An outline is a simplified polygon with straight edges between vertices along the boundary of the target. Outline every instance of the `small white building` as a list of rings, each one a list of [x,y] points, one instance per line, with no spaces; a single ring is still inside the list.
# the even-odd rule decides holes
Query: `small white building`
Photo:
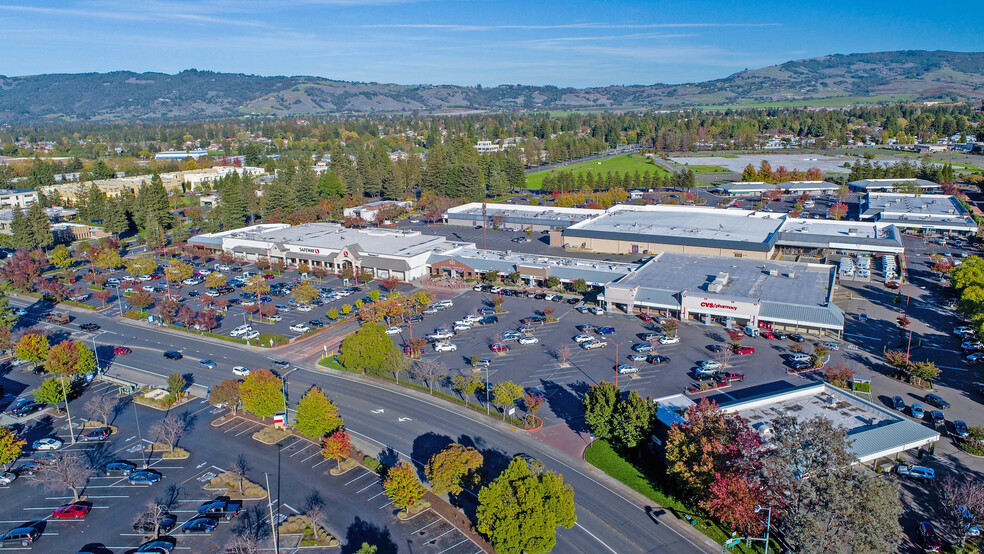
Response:
[[[350,208],[345,208],[343,212],[344,217],[349,218],[359,218],[367,222],[376,222],[380,211],[392,206],[401,209],[408,209],[412,207],[413,201],[392,201],[384,200],[382,201],[377,201]]]
[[[491,141],[480,141],[473,147],[480,153],[493,153],[501,151],[501,146]]]
[[[38,201],[38,194],[36,190],[28,189],[0,189],[0,207],[7,208],[11,208],[15,207],[25,208]]]

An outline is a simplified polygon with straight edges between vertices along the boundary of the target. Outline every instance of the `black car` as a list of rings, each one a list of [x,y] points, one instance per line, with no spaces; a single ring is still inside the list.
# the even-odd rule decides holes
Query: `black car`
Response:
[[[141,554],[145,553],[162,554],[168,554],[173,550],[176,545],[176,541],[172,538],[169,537],[164,539],[156,539],[143,544],[136,550],[136,553]]]
[[[941,409],[946,409],[950,408],[950,403],[946,401],[939,396],[935,394],[928,394],[923,398],[927,403]]]
[[[157,524],[161,533],[169,533],[175,526],[177,522],[177,517],[172,514],[165,512],[158,517]],[[154,521],[142,519],[132,526],[133,530],[140,533],[151,534],[155,532],[155,523]]]
[[[308,320],[308,324],[312,327],[321,327],[325,325],[325,322],[319,319]]]
[[[671,359],[669,357],[661,355],[652,355],[647,358],[648,362],[655,365],[660,365],[671,362]]]
[[[798,370],[802,370],[814,368],[814,364],[810,361],[800,361],[792,363],[793,369]]]
[[[489,315],[491,316],[486,316],[479,320],[479,324],[485,325],[498,323],[498,317],[494,315]]]
[[[109,437],[113,431],[108,427],[100,427],[81,434],[80,440],[84,442],[93,441],[99,441]]]
[[[29,461],[11,469],[11,471],[19,476],[26,475],[35,475],[40,469],[40,464],[32,461]]]
[[[575,298],[571,298],[567,300],[567,303],[573,305],[577,304],[579,301],[579,299]]]
[[[945,424],[946,421],[943,412],[936,410],[930,412],[930,418],[934,425],[935,426]]]
[[[200,292],[196,290],[192,290],[187,294],[191,297],[198,297],[202,294]]]
[[[103,469],[105,476],[127,476],[136,469],[136,465],[128,461],[122,460],[106,464]]]
[[[805,341],[806,340],[802,335],[798,334],[792,334],[787,337],[792,341],[800,343]]]
[[[411,322],[418,322],[423,321],[423,316],[420,314],[413,314],[404,321]]]
[[[12,413],[13,416],[18,418],[27,416],[40,410],[45,406],[45,403],[37,402],[30,402],[15,409]]]
[[[182,526],[181,532],[187,534],[209,534],[218,526],[218,522],[216,520],[209,517],[197,517],[190,520]]]
[[[5,534],[0,539],[0,546],[6,547],[17,546],[28,547],[40,537],[42,533],[36,526],[26,526],[11,530]]]
[[[100,329],[100,325],[93,323],[86,323],[80,325],[80,329],[86,331],[94,331]]]
[[[782,332],[778,331],[774,331],[773,334],[776,339],[780,340],[784,340],[789,336]]]
[[[165,351],[163,354],[164,357],[171,360],[179,360],[183,358],[183,356],[180,352],[174,351]]]
[[[904,411],[906,406],[904,401],[902,397],[898,396],[894,396],[892,400],[893,404],[893,408],[900,411]]]

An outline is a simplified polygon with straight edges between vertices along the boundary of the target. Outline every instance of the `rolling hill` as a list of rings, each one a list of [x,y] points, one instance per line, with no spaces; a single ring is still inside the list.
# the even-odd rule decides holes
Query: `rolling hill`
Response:
[[[312,76],[274,77],[189,70],[176,74],[126,72],[36,75],[17,77],[0,76],[0,123],[23,123],[47,121],[185,120],[253,115],[286,116],[309,114],[345,114],[495,110],[565,110],[790,105],[830,106],[901,101],[970,101],[984,98],[984,54],[940,51],[895,51],[831,56],[792,61],[769,67],[739,72],[722,79],[677,85],[663,84],[601,87],[584,89],[513,85],[483,88],[448,85],[407,85],[347,82]]]

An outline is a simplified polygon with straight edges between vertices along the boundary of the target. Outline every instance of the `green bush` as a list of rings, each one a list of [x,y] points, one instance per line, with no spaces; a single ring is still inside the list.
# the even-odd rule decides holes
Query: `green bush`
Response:
[[[366,455],[363,459],[363,464],[371,470],[382,476],[385,472],[386,468],[380,461],[375,458],[371,456]]]

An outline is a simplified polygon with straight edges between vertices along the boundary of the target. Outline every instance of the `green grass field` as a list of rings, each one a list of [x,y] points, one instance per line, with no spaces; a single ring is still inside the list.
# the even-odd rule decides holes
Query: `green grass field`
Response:
[[[593,172],[597,175],[605,175],[609,171],[623,173],[627,171],[633,174],[637,169],[642,175],[647,171],[667,175],[667,171],[661,167],[651,163],[648,158],[634,154],[626,154],[608,158],[579,163],[527,175],[527,189],[539,189],[545,176],[549,174],[561,171],[571,171],[575,174]]]
[[[698,174],[709,173],[722,173],[729,172],[729,170],[723,167],[712,165],[685,165],[680,166],[686,168]]]

